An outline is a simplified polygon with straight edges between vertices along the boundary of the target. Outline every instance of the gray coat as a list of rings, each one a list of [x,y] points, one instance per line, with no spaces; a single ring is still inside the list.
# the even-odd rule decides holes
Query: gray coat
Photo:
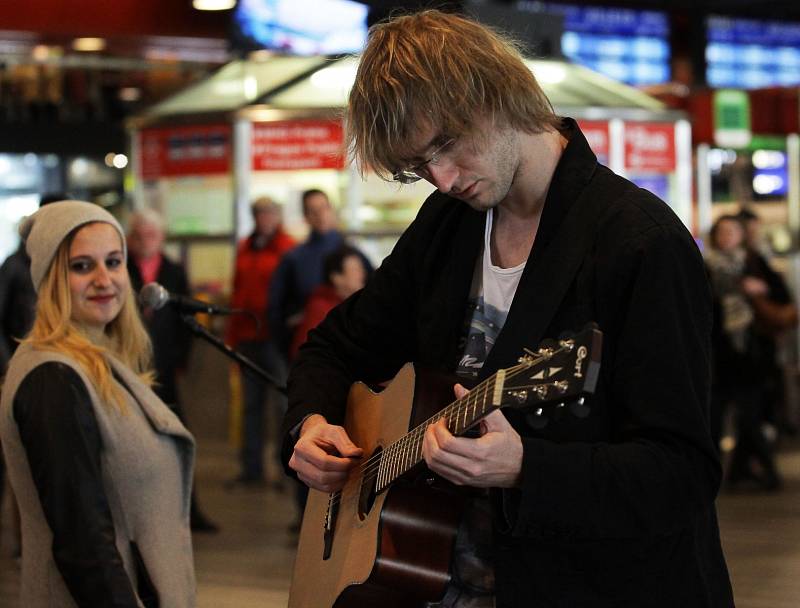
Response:
[[[101,464],[103,484],[114,524],[116,547],[133,588],[137,588],[137,571],[131,549],[131,541],[138,546],[145,567],[159,595],[161,607],[195,607],[195,581],[189,521],[189,507],[194,457],[194,440],[177,418],[131,370],[113,357],[108,357],[114,371],[131,391],[124,390],[126,412],[103,403],[91,382],[74,360],[55,352],[37,350],[22,344],[12,359],[0,399],[0,436],[8,467],[9,477],[20,507],[23,543],[21,605],[27,608],[75,608],[76,604],[55,563],[52,550],[53,534],[46,520],[13,412],[14,397],[21,382],[33,369],[46,362],[60,362],[75,370],[88,389],[102,442]]]

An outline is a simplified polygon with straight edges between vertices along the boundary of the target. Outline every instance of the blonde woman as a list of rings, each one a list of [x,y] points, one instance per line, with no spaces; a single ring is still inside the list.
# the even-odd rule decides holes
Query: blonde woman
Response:
[[[188,515],[194,453],[193,437],[150,389],[150,344],[133,302],[126,266],[126,248],[123,230],[113,216],[91,202],[65,201],[48,205],[29,217],[19,229],[31,259],[31,276],[39,297],[33,329],[17,350],[9,366],[0,401],[0,431],[10,479],[20,507],[23,539],[21,605],[30,608],[58,606],[180,607],[195,606],[195,583]]]

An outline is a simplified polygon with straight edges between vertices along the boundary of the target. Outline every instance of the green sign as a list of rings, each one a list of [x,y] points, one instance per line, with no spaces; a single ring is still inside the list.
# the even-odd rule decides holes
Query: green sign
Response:
[[[739,149],[748,146],[752,137],[750,118],[750,106],[749,97],[746,91],[738,90],[722,89],[715,91],[713,98],[714,120],[714,137],[715,143],[718,147]]]

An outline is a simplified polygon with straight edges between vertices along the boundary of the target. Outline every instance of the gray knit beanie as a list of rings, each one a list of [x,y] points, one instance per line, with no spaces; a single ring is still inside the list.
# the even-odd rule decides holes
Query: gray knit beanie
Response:
[[[26,250],[31,259],[31,277],[37,293],[61,243],[77,228],[88,223],[101,222],[111,224],[120,235],[125,258],[127,259],[127,250],[124,232],[117,220],[108,212],[98,205],[87,202],[71,200],[65,200],[46,205],[22,221],[19,228],[19,233],[25,243]]]

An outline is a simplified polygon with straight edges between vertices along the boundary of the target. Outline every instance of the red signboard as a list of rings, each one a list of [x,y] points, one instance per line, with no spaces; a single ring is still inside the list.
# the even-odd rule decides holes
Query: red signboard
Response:
[[[252,166],[255,171],[284,170],[331,169],[344,169],[344,164],[342,123],[335,120],[292,120],[260,123],[253,123],[252,148]]]
[[[625,150],[625,168],[630,171],[644,173],[669,173],[676,170],[675,128],[673,123],[652,123],[626,122],[624,126]]]
[[[155,179],[160,177],[201,175],[229,173],[231,165],[231,126],[223,125],[199,125],[180,127],[145,129],[140,132],[140,164],[141,176],[145,179]]]
[[[579,120],[578,124],[585,137],[590,147],[597,157],[600,164],[607,165],[609,161],[609,150],[610,146],[609,123],[606,121],[587,121]]]

